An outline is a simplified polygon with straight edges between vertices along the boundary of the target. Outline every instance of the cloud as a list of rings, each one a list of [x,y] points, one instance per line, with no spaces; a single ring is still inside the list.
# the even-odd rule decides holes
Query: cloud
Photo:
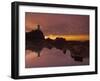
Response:
[[[34,27],[34,25],[39,24],[41,25],[41,29],[45,35],[54,34],[58,34],[63,35],[67,34],[65,35],[70,34],[89,34],[89,16],[87,15],[77,15],[61,14],[54,14],[42,13],[38,13],[26,12],[25,18],[25,22],[26,30],[27,32],[29,28],[31,31]]]

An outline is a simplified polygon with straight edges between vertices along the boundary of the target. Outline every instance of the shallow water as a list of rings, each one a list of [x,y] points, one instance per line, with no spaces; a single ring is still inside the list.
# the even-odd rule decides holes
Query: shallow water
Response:
[[[37,52],[32,50],[27,49],[25,52],[25,67],[28,68],[44,67],[51,67],[66,66],[74,66],[85,65],[89,65],[89,59],[88,54],[82,53],[78,55],[76,54],[72,54],[72,52],[71,51],[67,49],[65,53],[65,55],[62,50],[55,48],[50,49],[46,48],[41,49],[43,50]]]

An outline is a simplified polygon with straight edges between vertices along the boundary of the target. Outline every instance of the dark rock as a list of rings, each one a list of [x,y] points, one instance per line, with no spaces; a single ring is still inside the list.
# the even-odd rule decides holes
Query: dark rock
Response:
[[[26,35],[26,41],[34,41],[38,42],[39,41],[44,40],[44,36],[42,31],[40,30],[40,26],[39,25],[36,27],[39,27],[35,30],[30,31],[32,32],[27,32]]]

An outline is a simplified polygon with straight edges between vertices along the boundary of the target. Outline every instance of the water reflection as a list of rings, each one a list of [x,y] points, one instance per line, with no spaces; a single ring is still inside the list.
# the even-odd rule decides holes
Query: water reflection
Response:
[[[81,65],[88,65],[89,63],[89,41],[70,41],[64,42],[64,40],[58,39],[54,41],[52,41],[49,39],[47,39],[47,40],[36,43],[37,42],[27,41],[26,44],[26,48],[25,63],[25,67],[27,68],[42,67],[49,67],[62,66],[66,66]]]

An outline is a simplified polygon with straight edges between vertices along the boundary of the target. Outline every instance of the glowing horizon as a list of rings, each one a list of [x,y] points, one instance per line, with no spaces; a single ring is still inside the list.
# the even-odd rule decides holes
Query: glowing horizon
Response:
[[[57,38],[65,38],[63,39],[67,40],[80,41],[84,41],[89,40],[89,35],[47,35],[49,36],[45,36],[45,39],[49,38],[53,40],[55,40]]]

